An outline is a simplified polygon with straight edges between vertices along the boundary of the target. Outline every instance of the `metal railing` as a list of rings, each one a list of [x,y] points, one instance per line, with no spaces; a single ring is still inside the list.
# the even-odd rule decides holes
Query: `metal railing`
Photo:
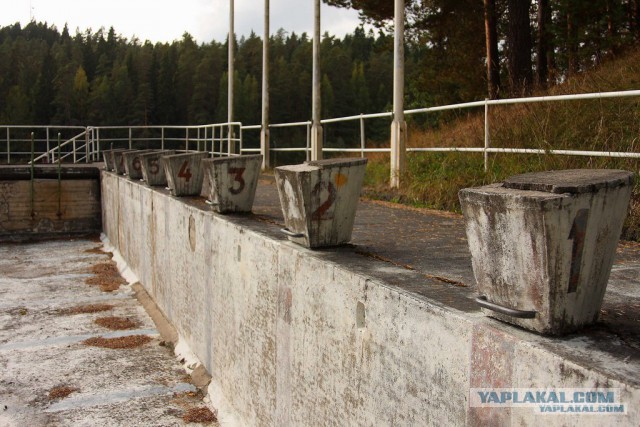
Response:
[[[233,155],[243,151],[242,127],[240,122],[234,122],[195,126],[102,126],[89,128],[91,135],[90,140],[92,160],[99,161],[101,151],[113,148],[147,148],[164,150],[173,149],[186,152],[193,151],[205,151],[214,156]]]
[[[405,110],[405,115],[426,114],[454,110],[459,110],[484,107],[484,147],[407,147],[406,152],[475,152],[484,154],[484,167],[486,172],[488,168],[488,157],[490,153],[533,154],[548,154],[603,157],[634,158],[640,158],[640,153],[630,152],[596,151],[555,149],[515,148],[505,148],[491,147],[489,111],[490,106],[583,100],[597,100],[619,98],[640,97],[640,90],[625,91],[536,97],[487,100],[433,107]],[[323,148],[323,152],[359,153],[363,157],[368,153],[390,153],[391,147],[383,147],[367,148],[367,144],[365,123],[367,119],[383,118],[393,119],[393,115],[390,111],[385,113],[364,114],[321,120],[322,125],[327,124],[355,121],[360,121],[360,146],[356,148]],[[299,122],[295,123],[270,124],[270,129],[283,127],[300,126],[307,126],[306,146],[289,148],[271,148],[271,151],[288,151],[307,152],[307,160],[310,152],[310,136],[309,129],[312,122]],[[260,125],[242,126],[242,130],[250,130],[261,129]]]
[[[215,156],[260,152],[259,144],[250,147],[245,145],[244,132],[261,130],[261,125],[244,126],[239,122],[192,126],[102,126],[98,127],[50,126],[0,126],[0,147],[6,147],[4,154],[0,150],[0,158],[9,163],[14,159],[30,159],[28,132],[35,132],[35,153],[34,162],[55,162],[59,150],[59,161],[71,158],[73,162],[99,161],[101,151],[110,148],[132,148],[174,149],[178,151],[206,151]],[[491,146],[489,113],[491,106],[583,100],[598,100],[618,98],[640,97],[640,90],[625,91],[478,101],[434,107],[406,110],[405,115],[429,114],[453,110],[484,108],[484,145],[480,147],[407,147],[406,152],[471,152],[484,154],[484,167],[487,171],[489,154],[494,153],[529,154],[550,154],[580,156],[629,158],[640,158],[640,153],[634,152],[530,148],[503,148]],[[359,153],[363,157],[368,153],[390,153],[390,147],[367,147],[366,120],[385,118],[392,120],[392,112],[384,112],[327,119],[321,121],[322,125],[359,121],[359,146],[348,148],[324,147],[323,152]],[[308,161],[311,149],[310,137],[311,121],[271,124],[269,129],[304,127],[306,131],[305,146],[281,147],[270,147],[270,152],[304,152]],[[67,133],[60,144],[54,141],[55,131]]]
[[[79,126],[37,126],[12,125],[8,126],[0,126],[0,150],[5,149],[0,152],[0,162],[9,164],[16,163],[28,163],[32,160],[47,163],[54,163],[58,154],[58,145],[60,145],[60,156],[64,158],[73,157],[74,162],[86,161],[87,151],[86,139],[79,145],[78,140],[86,135],[87,128]]]

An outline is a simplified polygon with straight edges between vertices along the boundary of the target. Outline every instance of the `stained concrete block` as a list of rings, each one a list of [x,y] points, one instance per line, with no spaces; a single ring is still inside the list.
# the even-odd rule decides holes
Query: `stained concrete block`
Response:
[[[288,236],[289,240],[310,248],[333,246],[347,243],[351,238],[355,214],[365,172],[367,159],[330,159],[297,165],[278,167],[275,172],[280,202],[284,215],[286,227],[284,231]]]
[[[123,153],[124,164],[125,168],[125,173],[130,179],[135,180],[139,180],[143,178],[140,157],[141,154],[152,152],[154,150],[137,150],[135,151],[128,151]]]
[[[474,273],[481,297],[477,300],[487,315],[541,333],[559,335],[574,331],[597,320],[609,277],[617,244],[626,215],[632,187],[633,174],[627,171],[613,170],[567,170],[525,174],[510,178],[505,183],[461,190],[459,194],[465,220]]]
[[[136,150],[123,149],[121,150],[111,150],[111,154],[113,165],[113,170],[118,174],[123,176],[126,172],[125,167],[125,163],[123,154],[127,152],[135,151]]]
[[[168,185],[172,195],[177,196],[195,196],[200,194],[202,187],[204,175],[201,160],[207,157],[209,153],[203,152],[198,152],[194,153],[186,153],[163,156],[165,173],[167,178]]]
[[[145,153],[140,156],[143,179],[149,186],[167,186],[167,180],[163,163],[162,156],[176,154],[172,149],[167,151],[157,151],[150,153]]]
[[[105,170],[110,171],[116,170],[115,169],[113,153],[113,152],[118,151],[124,151],[127,149],[113,149],[109,150],[103,150],[103,158],[105,165]]]
[[[203,187],[204,196],[211,202],[214,210],[219,213],[251,212],[255,196],[262,160],[262,155],[247,155],[230,157],[203,159],[202,164],[205,176]]]

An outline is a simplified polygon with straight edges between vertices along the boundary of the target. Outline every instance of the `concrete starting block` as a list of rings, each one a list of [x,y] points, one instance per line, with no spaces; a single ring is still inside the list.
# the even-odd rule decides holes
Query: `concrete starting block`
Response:
[[[201,192],[203,181],[203,169],[200,161],[210,155],[205,152],[192,153],[176,154],[167,156],[163,156],[163,162],[169,188],[173,196],[198,196]]]
[[[525,174],[513,177],[501,184],[461,190],[459,194],[466,223],[466,229],[479,296],[476,300],[487,315],[543,334],[560,335],[569,333],[597,320],[609,277],[623,223],[626,216],[632,188],[633,173],[619,170],[565,170]]]
[[[113,152],[116,151],[124,151],[127,149],[112,149],[108,150],[104,150],[102,151],[103,155],[103,159],[105,164],[105,170],[110,171],[111,171],[115,170]]]
[[[366,168],[367,159],[346,159],[342,158],[310,162],[299,165],[276,167],[275,173],[280,201],[285,220],[286,228],[282,230],[292,242],[311,248],[334,246],[346,243],[351,239],[354,220]]]
[[[139,180],[143,178],[140,157],[141,154],[152,152],[154,150],[137,150],[135,151],[128,151],[123,153],[124,164],[125,168],[125,172],[129,179],[135,180]]]
[[[262,160],[262,155],[245,155],[241,156],[202,159],[202,165],[204,172],[203,195],[208,198],[214,210],[219,213],[230,213],[251,212],[255,196]]]
[[[144,153],[139,156],[140,160],[142,172],[142,179],[150,186],[167,186],[167,180],[163,163],[162,156],[166,156],[175,154],[175,150],[170,150],[166,151],[156,151],[148,153]]]
[[[120,175],[124,175],[126,172],[125,168],[124,153],[131,152],[136,150],[125,149],[121,150],[113,150],[111,153],[112,160],[115,172]]]

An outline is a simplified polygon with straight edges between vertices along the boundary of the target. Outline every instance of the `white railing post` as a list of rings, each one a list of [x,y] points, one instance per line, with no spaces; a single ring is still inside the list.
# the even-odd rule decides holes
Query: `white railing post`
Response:
[[[165,142],[164,131],[164,127],[162,127],[161,130],[161,150],[163,150],[164,152]]]
[[[311,159],[315,161],[323,159],[323,129],[321,123],[321,63],[320,49],[321,43],[321,0],[314,0],[314,32],[312,50],[313,65],[312,72],[312,116],[311,139]]]
[[[361,146],[361,157],[364,158],[365,156],[366,143],[365,126],[364,117],[362,113],[360,116],[360,126]]]
[[[489,106],[488,99],[485,99],[485,109],[484,116],[485,114],[484,133],[484,169],[485,175],[488,171],[488,158],[489,154],[487,150],[490,148],[490,144],[489,121]]]
[[[73,149],[73,163],[75,164],[77,161],[76,141],[76,140],[75,136],[72,141],[73,141],[72,145]]]
[[[47,125],[46,130],[46,154],[47,152],[46,158],[46,162],[49,163],[49,162],[53,163],[50,158],[50,156],[53,157],[51,153],[50,152],[50,145],[49,132],[49,128]]]
[[[189,130],[187,127],[185,130],[185,152],[189,152]]]
[[[307,129],[306,148],[305,152],[306,156],[306,160],[309,161],[311,156],[311,128],[309,123],[306,124]]]
[[[129,149],[132,149],[132,129],[133,128],[129,127],[128,132],[128,141]]]
[[[11,163],[10,156],[10,129],[8,126],[6,130],[7,140],[7,164],[9,164]]]
[[[85,163],[89,163],[90,162],[90,158],[89,139],[89,134],[87,130],[85,128]]]
[[[404,0],[395,0],[394,9],[394,66],[393,89],[393,121],[391,127],[390,186],[397,189],[400,185],[400,180],[405,168],[406,149],[405,145],[406,131],[406,124],[404,118],[404,86],[405,82],[404,69],[404,8],[405,4]]]

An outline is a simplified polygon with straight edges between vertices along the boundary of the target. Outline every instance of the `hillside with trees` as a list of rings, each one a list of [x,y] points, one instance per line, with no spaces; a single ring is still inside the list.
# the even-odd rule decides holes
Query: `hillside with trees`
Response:
[[[118,35],[115,29],[86,30],[72,35],[66,27],[61,30],[41,22],[31,22],[23,28],[17,24],[0,29],[0,124],[112,125],[197,124],[227,121],[227,42],[196,43],[188,33],[173,43],[156,43],[128,40]],[[595,0],[587,3],[574,0],[407,0],[406,107],[413,108],[498,97],[526,95],[534,89],[558,84],[619,54],[639,38],[638,0]],[[389,31],[393,2],[377,0],[324,0],[331,5],[359,9],[363,19],[381,28],[376,32],[359,29],[341,39],[325,34],[322,41],[322,116],[326,118],[389,110],[391,99],[393,41]],[[309,120],[311,113],[311,41],[309,36],[279,30],[271,39],[271,123]],[[261,65],[261,38],[252,34],[237,40],[235,117],[246,125],[260,122]]]

